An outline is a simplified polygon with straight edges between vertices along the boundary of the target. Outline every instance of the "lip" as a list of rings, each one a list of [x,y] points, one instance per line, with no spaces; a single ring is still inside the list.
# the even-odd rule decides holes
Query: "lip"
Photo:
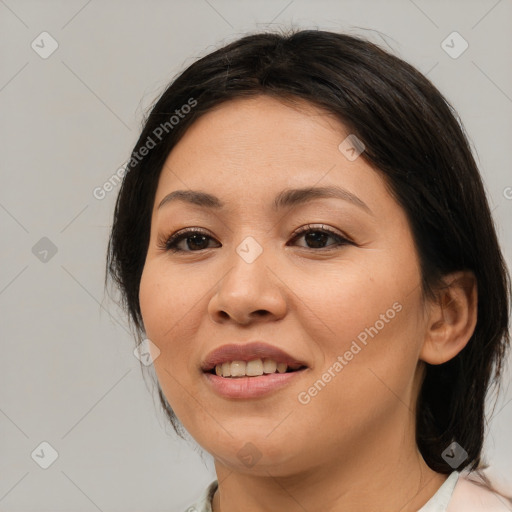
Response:
[[[308,370],[308,367],[294,372],[268,374],[255,377],[224,378],[207,372],[203,374],[208,384],[214,392],[225,398],[236,399],[245,399],[258,398],[269,394],[282,388],[287,385],[291,384]]]
[[[298,359],[292,356],[282,349],[264,342],[256,341],[243,344],[228,344],[220,346],[209,353],[207,355],[201,364],[201,371],[208,372],[214,368],[218,364],[234,361],[243,361],[247,362],[256,359],[271,359],[279,363],[285,363],[291,367],[308,366],[305,362]],[[250,377],[250,379],[257,379],[257,377]]]

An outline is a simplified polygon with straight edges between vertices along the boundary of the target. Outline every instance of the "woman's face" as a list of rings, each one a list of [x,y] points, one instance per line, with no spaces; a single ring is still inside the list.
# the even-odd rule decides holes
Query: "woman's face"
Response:
[[[161,388],[180,421],[197,442],[226,466],[255,474],[287,474],[327,463],[328,458],[355,457],[397,450],[414,428],[414,404],[420,377],[419,361],[426,328],[420,285],[420,269],[406,215],[387,190],[381,176],[343,142],[350,133],[340,123],[306,102],[298,110],[266,96],[229,101],[195,121],[168,157],[159,180],[153,212],[149,247],[140,285],[140,303],[147,336],[161,351],[153,362]],[[202,366],[211,351],[228,344],[245,345],[257,341],[281,349],[307,368],[282,376],[223,377],[203,372]],[[212,194],[222,206],[176,199],[160,202],[176,190]],[[338,195],[288,194],[291,189],[328,187],[346,191]],[[177,253],[162,247],[169,236],[186,228],[196,228],[200,233],[190,233],[176,243]],[[238,357],[228,355],[225,368],[235,373],[242,365],[228,363]],[[265,359],[265,353],[253,352],[246,360]],[[257,373],[260,367],[258,362],[249,365]],[[265,362],[267,370],[272,371],[272,362]],[[300,228],[310,231],[297,235]]]

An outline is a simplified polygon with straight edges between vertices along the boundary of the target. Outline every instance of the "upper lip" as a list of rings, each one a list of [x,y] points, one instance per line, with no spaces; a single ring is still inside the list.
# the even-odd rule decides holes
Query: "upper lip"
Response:
[[[306,363],[290,355],[282,349],[263,342],[256,341],[243,344],[229,344],[223,345],[208,353],[201,365],[201,369],[205,372],[207,372],[214,368],[217,364],[234,361],[250,361],[256,359],[271,359],[279,363],[285,363],[291,367],[296,367],[307,366]]]

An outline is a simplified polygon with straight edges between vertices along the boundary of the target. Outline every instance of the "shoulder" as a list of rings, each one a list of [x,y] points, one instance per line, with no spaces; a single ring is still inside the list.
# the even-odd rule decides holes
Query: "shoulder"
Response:
[[[212,498],[214,494],[218,487],[218,481],[214,479],[203,492],[197,501],[186,508],[184,512],[212,512],[211,504]]]
[[[461,474],[458,479],[448,506],[446,512],[512,512],[512,502],[499,494],[491,490],[487,487],[479,480],[474,477],[467,474]]]

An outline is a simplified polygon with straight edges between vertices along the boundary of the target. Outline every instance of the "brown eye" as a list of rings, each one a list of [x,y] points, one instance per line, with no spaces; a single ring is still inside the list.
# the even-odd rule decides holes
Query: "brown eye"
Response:
[[[306,248],[313,249],[329,249],[344,245],[351,244],[351,242],[346,238],[324,226],[318,227],[309,225],[296,232],[292,240],[295,241],[298,239],[303,237],[307,245]],[[337,242],[325,245],[329,238],[335,239]]]
[[[213,240],[213,238],[204,231],[196,229],[187,229],[189,230],[180,231],[167,238],[161,243],[159,243],[159,247],[167,251],[176,252],[196,252],[210,248],[208,245],[209,240]]]

